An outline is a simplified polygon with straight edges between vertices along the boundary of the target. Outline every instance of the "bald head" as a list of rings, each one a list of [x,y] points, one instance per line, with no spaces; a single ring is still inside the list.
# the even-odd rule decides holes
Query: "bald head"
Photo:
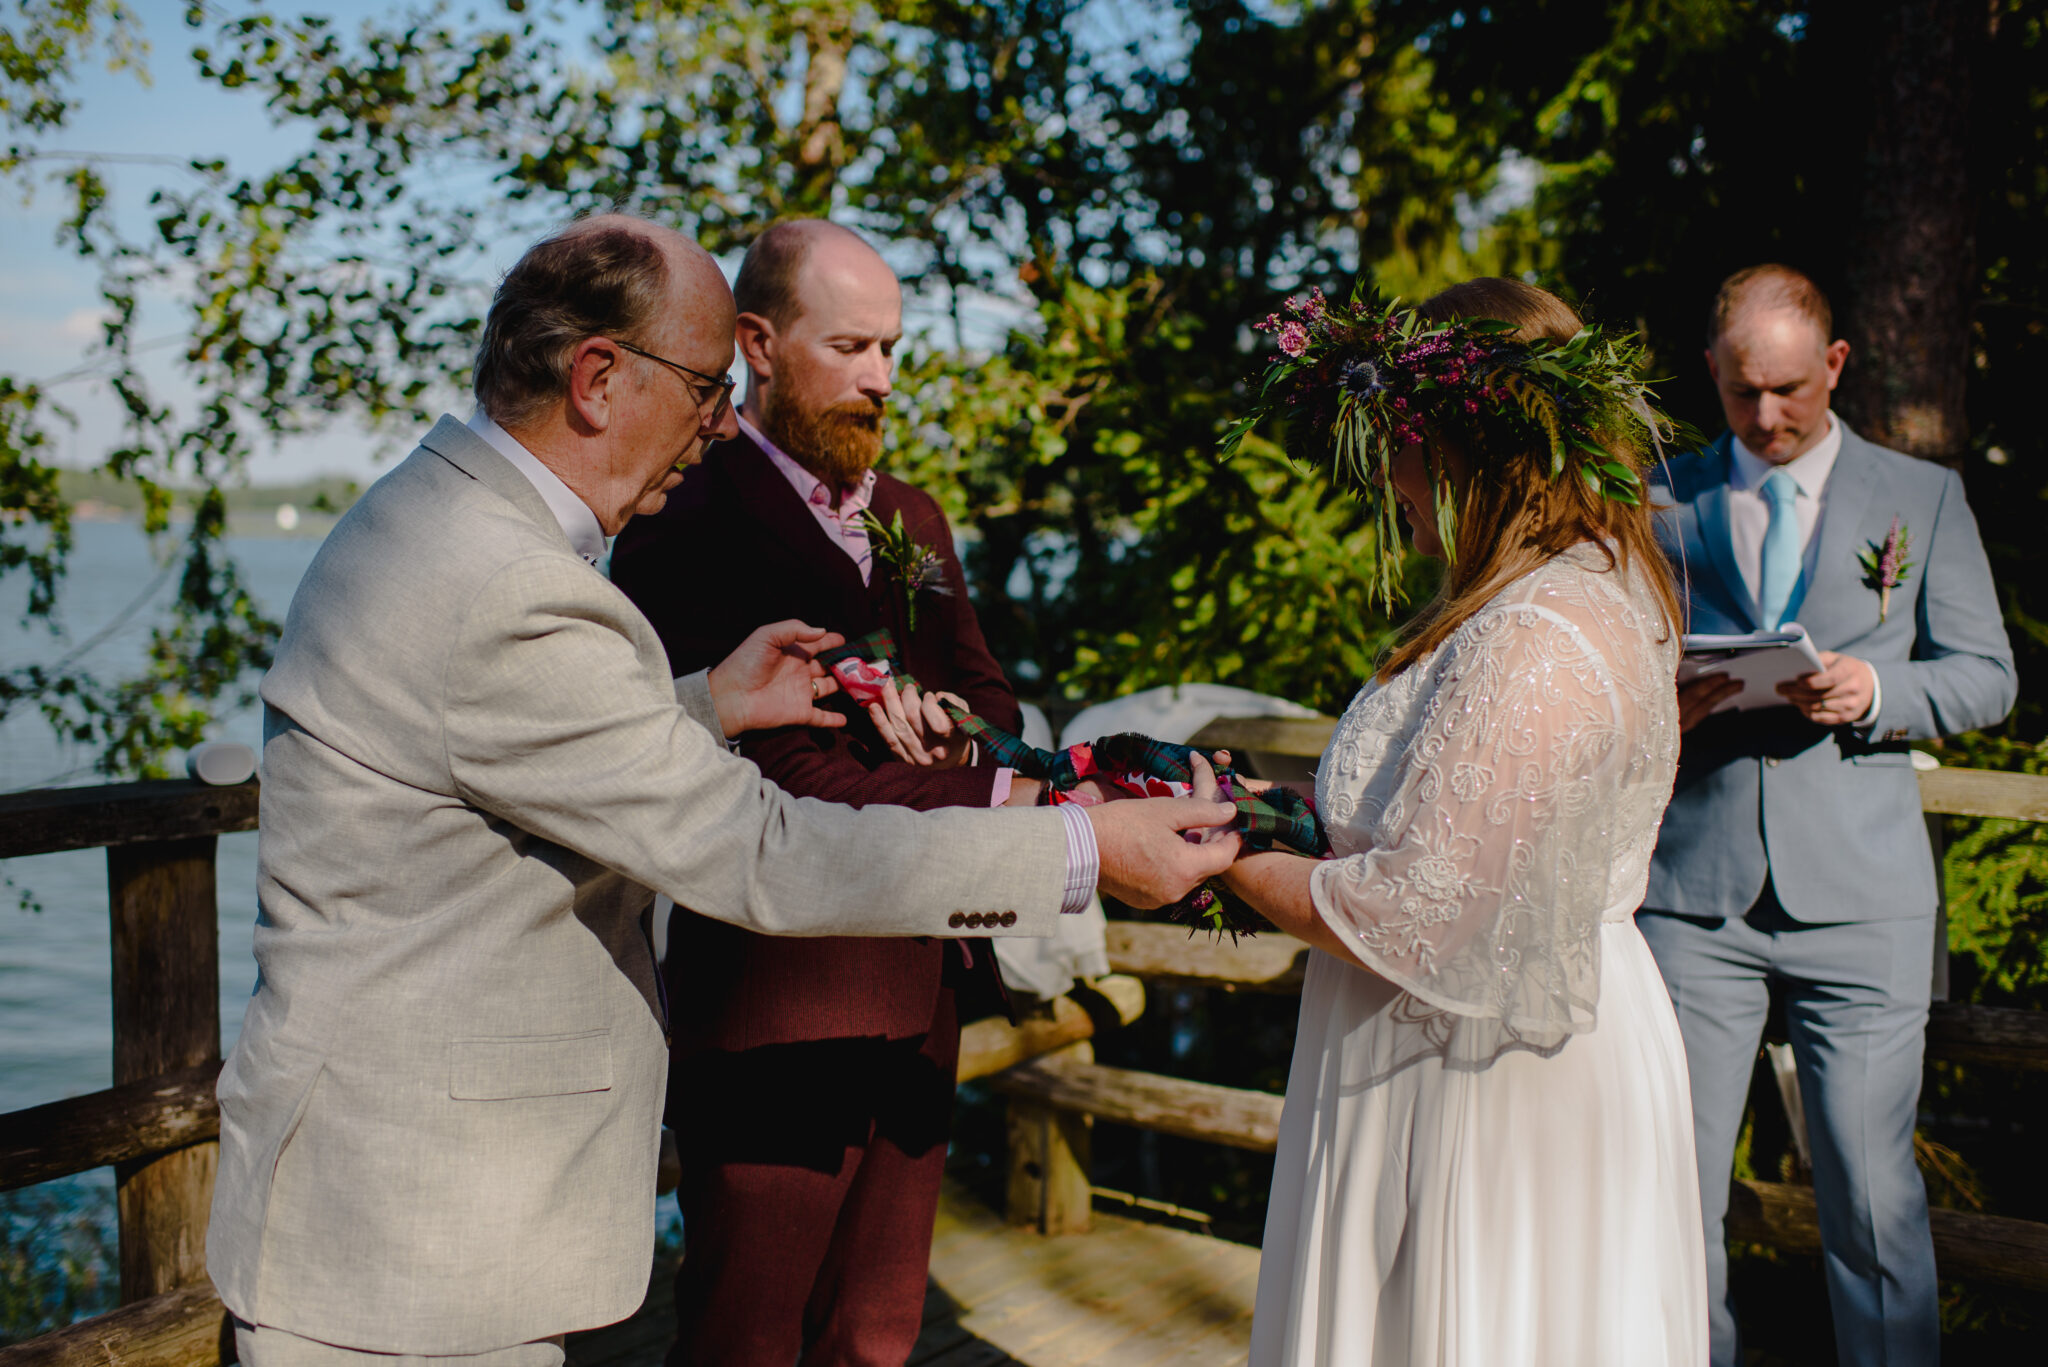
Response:
[[[529,249],[501,280],[485,323],[472,382],[479,403],[494,420],[509,429],[527,425],[561,402],[569,382],[570,359],[580,341],[605,335],[658,351],[696,334],[721,343],[730,337],[734,314],[731,298],[715,261],[700,246],[671,228],[626,214],[607,213],[578,220]]]
[[[1848,342],[1831,338],[1832,316],[1826,298],[1810,278],[1788,267],[1773,264],[1748,268],[1728,278],[1717,293],[1709,318],[1708,368],[1716,384],[1729,428],[1752,454],[1771,464],[1787,464],[1815,447],[1830,429],[1829,406],[1849,351]]]
[[[767,229],[748,249],[733,290],[738,312],[755,314],[785,331],[808,309],[813,277],[884,273],[893,285],[894,277],[877,252],[853,231],[822,219],[799,219],[780,222]]]
[[[878,458],[882,445],[881,418],[892,387],[894,350],[901,336],[902,297],[899,282],[878,253],[853,231],[819,220],[792,220],[773,226],[749,248],[734,291],[738,310],[737,342],[751,379],[746,411],[776,446],[836,490],[851,487]]]
[[[1773,262],[1739,270],[1721,283],[1710,308],[1706,342],[1710,348],[1731,330],[1759,315],[1788,312],[1810,324],[1816,332],[1820,346],[1825,347],[1833,336],[1832,309],[1826,296],[1809,276],[1791,267]]]

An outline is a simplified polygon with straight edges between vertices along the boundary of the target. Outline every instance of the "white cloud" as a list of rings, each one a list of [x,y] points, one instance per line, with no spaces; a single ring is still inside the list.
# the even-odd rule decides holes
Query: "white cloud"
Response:
[[[84,343],[98,340],[102,335],[102,326],[109,316],[106,310],[98,308],[78,308],[68,314],[58,328],[58,334],[67,340]]]

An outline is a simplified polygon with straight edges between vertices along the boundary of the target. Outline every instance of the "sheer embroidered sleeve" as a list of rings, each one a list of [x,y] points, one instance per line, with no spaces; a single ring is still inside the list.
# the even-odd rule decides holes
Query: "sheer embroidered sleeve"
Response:
[[[1310,881],[1314,907],[1363,964],[1427,1005],[1472,1025],[1465,1048],[1488,1053],[1511,1039],[1543,1048],[1594,1025],[1599,977],[1599,925],[1615,896],[1617,863],[1636,842],[1625,827],[1640,820],[1644,783],[1655,783],[1657,766],[1642,762],[1653,721],[1662,651],[1647,646],[1642,616],[1619,594],[1611,605],[1588,596],[1580,574],[1537,579],[1516,601],[1497,600],[1465,623],[1428,662],[1426,700],[1404,745],[1388,757],[1397,768],[1381,799],[1353,825],[1367,833],[1351,854],[1319,866]]]

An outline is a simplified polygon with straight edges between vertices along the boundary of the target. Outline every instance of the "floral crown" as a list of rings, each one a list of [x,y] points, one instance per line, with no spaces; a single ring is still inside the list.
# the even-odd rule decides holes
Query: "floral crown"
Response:
[[[1450,427],[1500,457],[1547,455],[1552,479],[1573,473],[1604,498],[1635,507],[1642,502],[1643,475],[1668,443],[1689,433],[1653,405],[1651,387],[1638,375],[1645,353],[1633,340],[1587,326],[1566,342],[1517,340],[1513,323],[1467,317],[1434,324],[1361,286],[1346,305],[1333,304],[1317,288],[1254,326],[1274,336],[1279,350],[1253,385],[1253,402],[1220,439],[1221,456],[1231,456],[1254,429],[1274,418],[1284,421],[1283,449],[1295,462],[1322,469],[1367,505],[1378,529],[1371,583],[1390,607],[1399,591],[1398,564],[1403,540],[1389,476],[1395,452],[1433,427]],[[1437,467],[1436,517],[1447,556],[1454,558],[1455,505],[1442,466]]]

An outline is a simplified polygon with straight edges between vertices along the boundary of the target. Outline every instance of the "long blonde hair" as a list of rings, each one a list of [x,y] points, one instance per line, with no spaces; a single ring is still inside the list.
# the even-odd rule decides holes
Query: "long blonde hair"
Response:
[[[1606,498],[1571,472],[1553,478],[1547,453],[1523,445],[1490,441],[1486,422],[1451,420],[1431,426],[1431,445],[1455,444],[1467,467],[1452,491],[1457,502],[1455,558],[1448,564],[1438,593],[1406,628],[1376,675],[1384,683],[1430,653],[1503,588],[1575,545],[1587,541],[1602,550],[1614,570],[1640,566],[1662,605],[1667,632],[1680,621],[1680,605],[1669,567],[1655,539],[1649,505],[1631,506]],[[1517,339],[1566,342],[1583,326],[1571,308],[1546,291],[1517,280],[1487,276],[1453,286],[1432,297],[1416,311],[1428,322],[1438,323],[1457,318],[1494,319],[1514,325]],[[1640,465],[1637,451],[1613,451],[1630,465]],[[1433,448],[1431,461],[1441,470],[1444,452]]]

